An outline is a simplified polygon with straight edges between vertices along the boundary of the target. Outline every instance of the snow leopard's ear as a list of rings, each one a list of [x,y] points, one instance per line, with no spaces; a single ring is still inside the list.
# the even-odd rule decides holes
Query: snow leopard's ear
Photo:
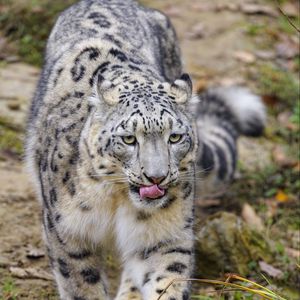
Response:
[[[108,106],[113,106],[117,104],[119,102],[120,90],[121,90],[120,86],[118,86],[114,85],[111,81],[107,80],[103,80],[99,79],[99,77],[103,77],[99,75],[98,80],[98,81],[94,92],[95,96],[91,98],[92,105],[93,104],[97,106],[97,104],[100,105],[103,103],[110,105]]]
[[[120,87],[114,85],[111,81],[105,80],[101,82],[98,82],[97,89],[98,94],[99,98],[109,105],[111,106],[116,105],[119,101],[119,97]]]
[[[192,82],[189,75],[185,73],[183,74],[182,74],[180,78],[175,80],[171,85],[171,93],[173,94],[175,98],[175,102],[178,104],[184,104],[191,98],[192,94]]]

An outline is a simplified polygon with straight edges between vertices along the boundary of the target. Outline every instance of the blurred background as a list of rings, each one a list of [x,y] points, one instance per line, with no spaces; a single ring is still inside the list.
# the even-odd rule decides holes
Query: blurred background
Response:
[[[192,76],[195,92],[200,92],[213,85],[243,85],[262,96],[268,110],[268,121],[264,136],[258,139],[242,138],[239,142],[240,157],[234,182],[222,196],[211,196],[203,200],[196,199],[196,204],[201,212],[196,229],[198,236],[196,247],[198,254],[204,261],[197,262],[196,275],[203,278],[222,278],[226,272],[236,272],[271,288],[288,299],[299,299],[300,216],[299,197],[300,180],[299,145],[300,102],[299,95],[299,30],[300,26],[299,1],[277,0],[140,0],[143,4],[160,10],[170,17],[179,37],[186,71]],[[0,0],[0,299],[57,299],[41,235],[40,209],[22,165],[24,131],[26,126],[26,115],[42,65],[45,42],[59,12],[76,1],[70,0]],[[194,286],[195,299],[215,299],[215,287]],[[254,296],[236,291],[218,296],[218,299],[256,299]],[[117,268],[113,258],[107,257],[112,279]]]

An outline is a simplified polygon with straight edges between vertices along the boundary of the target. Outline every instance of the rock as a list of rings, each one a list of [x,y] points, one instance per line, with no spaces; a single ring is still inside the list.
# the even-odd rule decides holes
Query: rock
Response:
[[[272,262],[272,255],[270,251],[270,247],[268,242],[262,234],[251,228],[235,215],[231,213],[221,212],[211,216],[202,223],[197,224],[195,229],[196,235],[195,251],[196,251],[196,277],[214,278],[218,277],[221,273],[237,273],[245,277],[249,271],[248,262],[262,260]]]

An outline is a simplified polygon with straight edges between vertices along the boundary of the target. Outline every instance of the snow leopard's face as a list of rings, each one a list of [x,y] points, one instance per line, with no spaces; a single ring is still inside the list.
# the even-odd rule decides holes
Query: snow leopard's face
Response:
[[[189,119],[175,101],[174,93],[170,93],[170,85],[148,84],[140,85],[136,84],[134,88],[126,87],[119,92],[119,102],[115,106],[108,108],[105,121],[102,121],[101,130],[97,133],[94,145],[97,149],[96,153],[110,161],[109,166],[105,166],[106,174],[123,182],[125,181],[129,187],[129,196],[134,205],[139,208],[155,208],[167,206],[176,197],[175,188],[180,181],[180,174],[187,173],[187,165],[190,165],[194,148],[194,134]],[[99,173],[103,171],[104,167],[100,165],[99,169]]]

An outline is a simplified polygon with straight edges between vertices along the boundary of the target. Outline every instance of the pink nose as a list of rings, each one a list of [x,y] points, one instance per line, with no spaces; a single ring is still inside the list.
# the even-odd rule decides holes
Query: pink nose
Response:
[[[166,178],[163,176],[159,177],[150,177],[150,181],[154,183],[155,184],[159,184]]]

